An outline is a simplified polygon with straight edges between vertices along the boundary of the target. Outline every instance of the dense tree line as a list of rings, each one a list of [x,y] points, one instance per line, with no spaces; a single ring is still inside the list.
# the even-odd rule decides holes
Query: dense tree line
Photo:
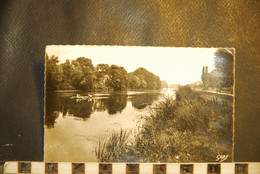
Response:
[[[150,72],[144,68],[139,68],[133,72],[129,73],[122,67],[115,65],[99,64],[95,67],[94,67],[90,58],[80,57],[72,61],[66,60],[66,62],[59,64],[59,60],[58,57],[46,55],[46,91],[63,90],[67,90],[72,89],[88,91],[120,91],[128,89],[149,90],[159,89],[162,88],[162,82],[159,77]]]

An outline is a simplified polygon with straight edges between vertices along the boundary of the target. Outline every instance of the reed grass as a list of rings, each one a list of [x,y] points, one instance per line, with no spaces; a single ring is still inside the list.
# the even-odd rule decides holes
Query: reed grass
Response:
[[[112,133],[108,136],[100,138],[98,144],[95,149],[94,152],[99,162],[108,162],[112,161],[115,162],[119,162],[124,161],[124,157],[128,152],[128,147],[129,137],[131,133],[131,131],[129,130],[124,130],[122,129],[118,132],[114,132]]]

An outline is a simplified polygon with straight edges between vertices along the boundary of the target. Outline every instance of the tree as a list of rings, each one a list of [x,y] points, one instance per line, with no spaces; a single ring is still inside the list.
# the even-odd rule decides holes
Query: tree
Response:
[[[46,54],[46,86],[46,91],[50,91],[57,90],[60,83],[62,81],[61,78],[62,73],[61,70],[57,64],[59,62],[58,57],[53,56],[51,57],[50,57]]]
[[[62,63],[61,66],[64,76],[64,79],[65,77],[68,81],[71,77],[71,65],[69,60],[66,60],[66,62]]]
[[[94,83],[94,90],[108,90],[107,81],[109,78],[109,65],[105,64],[98,64],[95,68],[95,73],[96,79]]]
[[[168,85],[166,81],[164,80],[162,80],[161,83],[162,88],[168,88]]]
[[[80,57],[75,60],[72,61],[72,74],[71,79],[72,77],[72,83],[77,89],[86,90],[92,90],[93,88],[95,77],[94,67],[91,60],[87,58],[83,57]]]
[[[136,76],[131,73],[129,73],[128,76],[128,87],[131,89],[141,89],[142,87],[141,83],[142,83],[141,79],[137,76]]]
[[[116,91],[125,90],[127,87],[127,71],[123,68],[125,67],[120,67],[116,65],[111,65],[109,69],[109,78],[107,82],[107,84],[112,90]]]
[[[137,76],[140,79],[145,81],[145,83],[143,83],[146,87],[146,89],[161,89],[161,82],[159,77],[155,75],[151,72],[147,71],[145,68],[141,67],[137,69],[133,72],[133,75]],[[145,84],[146,82],[146,86]]]
[[[231,87],[233,84],[234,74],[233,69],[234,63],[233,59],[234,55],[234,50],[232,49],[228,49],[220,48],[219,50],[218,48],[214,54],[214,64],[216,69],[217,75],[218,73],[220,77],[218,79],[218,85],[220,88],[225,87]]]
[[[59,88],[62,89],[73,89],[72,80],[71,82],[72,76],[72,68],[71,64],[69,60],[65,60],[67,61],[65,62],[60,65],[62,73],[62,83],[61,83]]]
[[[108,74],[109,69],[109,65],[105,64],[98,64],[95,69],[96,69],[96,75],[98,78],[102,78],[104,75]]]

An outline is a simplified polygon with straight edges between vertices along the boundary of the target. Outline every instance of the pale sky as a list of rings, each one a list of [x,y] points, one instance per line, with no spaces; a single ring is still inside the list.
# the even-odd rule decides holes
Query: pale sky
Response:
[[[197,81],[201,81],[202,66],[208,66],[209,73],[214,67],[213,55],[217,48],[189,48],[167,47],[154,47],[120,46],[83,46],[77,45],[73,46],[65,45],[51,45],[46,47],[46,53],[50,56],[54,55],[58,57],[61,63],[65,62],[66,59],[72,60],[81,57],[86,57],[91,59],[94,66],[101,63],[110,65],[114,64],[119,66],[123,66],[127,72],[132,72],[138,68],[143,67],[154,74],[159,76],[161,80],[165,80],[169,84],[179,84],[183,85]]]

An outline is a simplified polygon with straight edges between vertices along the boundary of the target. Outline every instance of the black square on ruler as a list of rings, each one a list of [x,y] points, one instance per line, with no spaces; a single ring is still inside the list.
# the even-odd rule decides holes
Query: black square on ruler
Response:
[[[139,174],[139,164],[126,164],[126,174]]]
[[[208,164],[207,173],[210,174],[220,174],[221,169],[221,165],[219,164]]]
[[[99,174],[112,174],[112,164],[99,164]]]
[[[45,173],[48,174],[58,174],[58,164],[56,163],[45,163]]]
[[[183,174],[193,174],[193,164],[181,164],[180,169],[180,173]]]
[[[18,173],[31,173],[31,163],[29,162],[18,162]]]
[[[235,164],[235,174],[248,174],[248,164]]]
[[[85,164],[83,163],[72,163],[72,174],[85,174]]]
[[[154,164],[153,167],[153,174],[166,174],[166,164]]]

